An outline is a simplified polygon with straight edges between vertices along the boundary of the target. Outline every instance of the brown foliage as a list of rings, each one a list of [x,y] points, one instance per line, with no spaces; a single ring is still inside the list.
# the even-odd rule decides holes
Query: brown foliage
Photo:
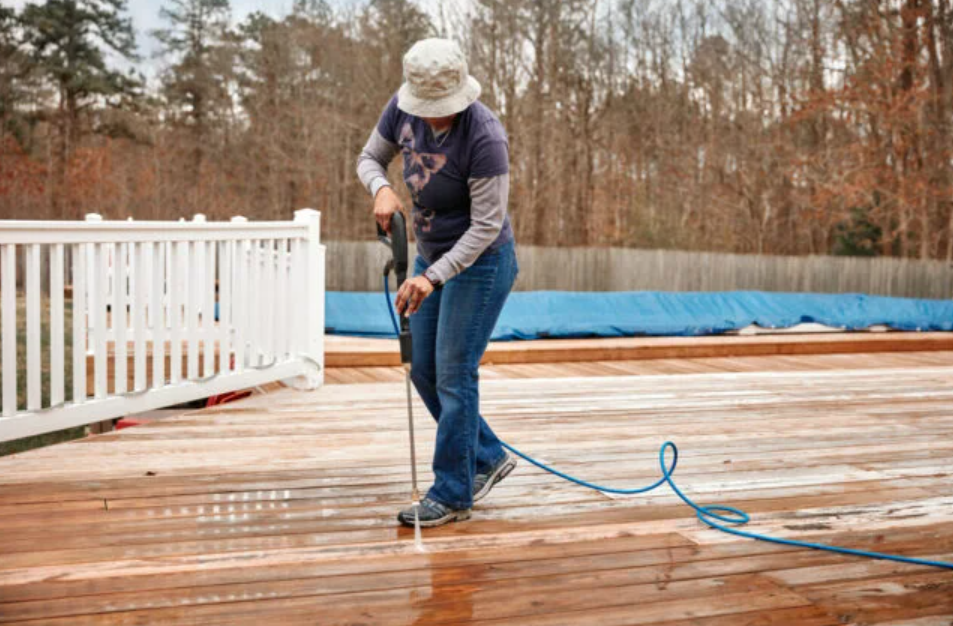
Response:
[[[953,13],[947,0],[723,0],[713,2],[479,0],[473,16],[446,16],[436,25],[406,0],[376,0],[362,9],[336,14],[320,3],[306,2],[280,21],[257,14],[215,42],[214,73],[228,97],[206,103],[200,130],[181,104],[155,93],[127,114],[128,134],[109,135],[108,113],[94,107],[82,113],[80,139],[69,157],[67,207],[72,218],[94,211],[115,218],[173,219],[201,212],[215,218],[288,219],[294,209],[309,206],[322,210],[326,235],[347,240],[373,236],[370,202],[354,177],[354,159],[387,100],[400,84],[400,54],[417,38],[450,30],[469,46],[472,72],[484,83],[484,100],[500,114],[510,135],[513,186],[510,207],[519,241],[545,245],[622,245],[785,254],[865,253],[953,259]],[[19,141],[5,136],[0,157],[0,215],[10,217],[52,216],[50,178],[57,129],[38,117]]]

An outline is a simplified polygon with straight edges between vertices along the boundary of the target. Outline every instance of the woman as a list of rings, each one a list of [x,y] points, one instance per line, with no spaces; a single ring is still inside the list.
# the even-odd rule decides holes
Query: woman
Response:
[[[419,507],[420,524],[429,527],[469,518],[471,506],[514,469],[516,463],[479,413],[478,366],[504,303],[518,274],[513,232],[506,211],[509,187],[508,145],[505,130],[495,115],[478,100],[481,85],[468,74],[467,61],[456,43],[443,39],[426,39],[415,44],[403,58],[405,83],[387,105],[358,160],[358,176],[374,198],[375,220],[389,233],[391,216],[402,207],[386,176],[387,164],[400,152],[403,158],[403,177],[413,199],[412,218],[418,252],[412,276],[400,288],[395,301],[399,314],[409,315],[413,340],[412,381],[433,417],[438,421],[433,467],[436,480]],[[399,513],[398,520],[407,525],[415,523],[412,507]]]

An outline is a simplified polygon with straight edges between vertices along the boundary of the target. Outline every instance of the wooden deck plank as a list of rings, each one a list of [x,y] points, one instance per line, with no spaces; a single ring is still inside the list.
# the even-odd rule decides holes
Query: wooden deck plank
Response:
[[[953,350],[953,332],[920,333],[904,332],[874,333],[861,332],[845,333],[755,335],[751,336],[654,337],[575,339],[553,339],[530,341],[492,342],[483,360],[483,364],[556,363],[595,361],[660,359],[690,359],[708,357],[867,353],[948,351]],[[326,366],[330,368],[343,367],[400,366],[397,340],[333,336],[326,337]]]
[[[410,588],[439,579],[443,585],[499,586],[505,584],[510,587],[538,579],[557,584],[571,583],[581,576],[599,575],[601,584],[612,587],[621,584],[655,584],[661,590],[673,582],[752,574],[782,566],[828,564],[842,559],[814,553],[777,552],[751,556],[721,557],[713,551],[683,547],[626,552],[587,554],[563,554],[555,558],[537,559],[531,550],[516,552],[497,552],[479,561],[438,568],[419,562],[411,569],[396,558],[377,566],[393,565],[395,569],[373,569],[329,576],[319,568],[287,568],[270,572],[272,579],[212,584],[196,575],[173,581],[164,602],[170,607],[185,604],[214,604],[209,599],[226,592],[242,597],[294,598]],[[139,606],[147,594],[132,592],[120,592],[16,602],[1,618],[0,622],[114,612]]]
[[[948,572],[917,572],[872,579],[827,582],[817,585],[797,586],[797,593],[810,600],[812,604],[836,613],[846,619],[855,623],[872,624],[897,620],[912,620],[927,617],[944,617],[948,619],[953,615],[953,576]]]
[[[581,575],[526,579],[517,584],[512,581],[479,585],[453,582],[445,583],[435,575],[412,587],[385,591],[361,591],[353,593],[271,599],[264,597],[248,601],[237,595],[233,602],[161,609],[144,609],[101,615],[46,619],[45,624],[129,624],[138,623],[215,624],[248,624],[277,618],[284,623],[318,623],[330,626],[359,623],[370,624],[419,624],[480,623],[503,620],[513,623],[534,623],[535,617],[566,619],[567,612],[583,619],[589,610],[609,606],[627,606],[644,624],[670,618],[724,614],[752,604],[758,609],[776,609],[811,606],[806,599],[756,575],[727,576],[722,578],[672,582],[661,591],[655,583],[630,584],[627,569]]]
[[[780,371],[808,371],[854,369],[891,369],[911,367],[953,366],[953,350],[923,353],[902,353],[820,354],[659,359],[596,361],[532,364],[492,364],[481,366],[481,376],[484,380],[526,378],[554,378],[596,376],[642,375]],[[326,381],[330,384],[354,384],[370,382],[397,382],[404,379],[403,368],[393,366],[363,367],[332,367],[326,369]]]
[[[613,497],[562,483],[525,463],[476,510],[473,521],[424,532],[428,554],[415,553],[411,532],[395,527],[394,512],[407,502],[408,479],[403,372],[394,368],[346,368],[343,379],[371,381],[327,386],[313,394],[286,390],[0,461],[0,622],[57,624],[192,623],[200,624],[285,623],[490,624],[833,624],[846,614],[866,622],[929,621],[953,612],[945,599],[953,574],[741,540],[705,528],[667,490],[636,497]],[[624,486],[649,483],[658,476],[657,446],[670,437],[683,450],[676,478],[687,493],[705,503],[728,503],[753,513],[751,529],[856,547],[953,559],[953,366],[953,351],[925,354],[797,355],[502,365],[483,381],[483,414],[504,438],[575,474]],[[418,401],[419,471],[426,484],[435,426]]]

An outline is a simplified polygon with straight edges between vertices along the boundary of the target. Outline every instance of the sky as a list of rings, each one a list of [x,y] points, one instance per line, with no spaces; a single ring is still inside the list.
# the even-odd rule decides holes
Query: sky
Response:
[[[149,32],[164,25],[159,16],[159,9],[162,3],[158,0],[127,0],[128,10],[137,33],[138,52],[143,61],[136,67],[151,81],[156,77],[160,70],[159,62],[153,59],[153,55],[157,48],[157,43]],[[233,24],[239,22],[252,13],[259,11],[279,18],[289,13],[295,0],[230,0]],[[436,7],[447,0],[418,0],[417,4],[433,14]],[[27,4],[41,4],[41,0],[0,0],[4,4],[10,5],[18,9]],[[331,6],[345,6],[353,4],[364,4],[364,0],[330,0]],[[468,0],[451,0],[459,6],[465,4]],[[119,59],[113,59],[120,67],[127,64]]]
[[[146,45],[149,31],[162,25],[159,15],[159,8],[162,2],[155,0],[128,0],[128,7],[139,35],[139,41],[142,46]],[[230,0],[233,21],[239,22],[252,12],[260,11],[277,17],[285,15],[290,11],[294,0]],[[3,0],[3,4],[10,4],[17,9],[27,4],[40,4],[40,0]],[[442,0],[423,0],[416,3],[426,10],[435,8]],[[337,6],[360,3],[364,4],[358,0],[331,0],[332,6]],[[460,5],[465,4],[465,0],[455,0],[452,4]]]
[[[156,48],[156,41],[148,34],[151,30],[164,26],[159,17],[159,8],[162,3],[155,0],[128,0],[128,9],[137,33],[137,42],[140,54],[144,60],[149,60]],[[291,9],[294,0],[230,0],[233,21],[238,22],[242,20],[251,13],[259,11],[276,16],[286,15]],[[36,0],[3,0],[4,4],[10,3],[18,9],[27,4],[41,4]]]

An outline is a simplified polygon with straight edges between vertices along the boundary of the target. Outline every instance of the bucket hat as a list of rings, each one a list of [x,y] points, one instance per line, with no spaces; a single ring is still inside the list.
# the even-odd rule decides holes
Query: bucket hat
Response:
[[[407,113],[419,117],[446,117],[464,110],[477,100],[481,92],[481,87],[478,81],[469,75],[467,61],[458,44],[452,40],[437,38],[430,38],[419,41],[412,46],[403,59],[404,82],[398,93],[398,108]]]

